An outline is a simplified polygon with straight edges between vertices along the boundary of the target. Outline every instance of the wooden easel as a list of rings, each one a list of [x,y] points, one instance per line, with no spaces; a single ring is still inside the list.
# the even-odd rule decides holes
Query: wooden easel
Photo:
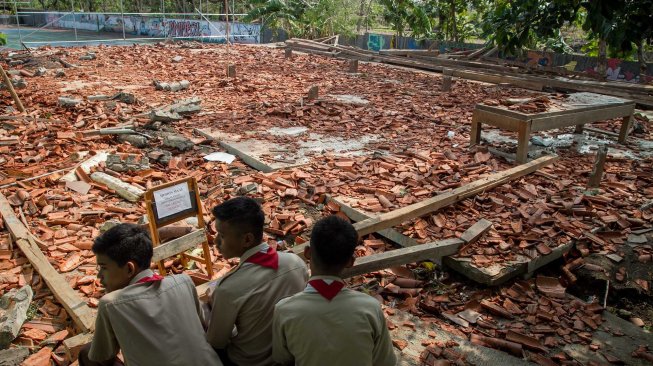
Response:
[[[158,262],[159,271],[162,276],[166,274],[163,259],[176,255],[181,253],[182,264],[186,266],[188,259],[205,263],[209,281],[213,275],[213,270],[209,246],[196,179],[191,177],[163,184],[146,191],[145,196],[148,218],[148,224],[154,249],[154,256],[152,260]],[[197,218],[199,229],[169,242],[161,244],[158,233],[158,229],[164,226],[169,225],[193,216]],[[185,253],[186,250],[194,248],[201,243],[204,253],[204,259]],[[168,202],[161,196],[166,195],[177,199]]]

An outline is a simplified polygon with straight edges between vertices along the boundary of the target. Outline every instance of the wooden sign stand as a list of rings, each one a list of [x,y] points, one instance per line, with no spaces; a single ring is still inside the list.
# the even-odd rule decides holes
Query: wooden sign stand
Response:
[[[146,191],[145,196],[148,218],[148,225],[154,249],[153,261],[157,261],[160,274],[165,276],[166,272],[163,258],[181,253],[182,263],[185,267],[189,259],[205,263],[209,281],[213,275],[213,270],[208,240],[206,232],[197,182],[194,177],[190,177],[163,184]],[[161,244],[158,233],[158,229],[164,226],[169,225],[193,216],[197,217],[199,230],[192,232],[165,244]],[[200,241],[203,247],[204,258],[198,257],[185,253],[186,250],[194,248]]]

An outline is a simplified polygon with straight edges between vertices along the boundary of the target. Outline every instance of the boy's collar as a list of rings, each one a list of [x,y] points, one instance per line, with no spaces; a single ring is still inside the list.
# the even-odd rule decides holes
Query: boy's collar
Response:
[[[244,254],[240,256],[240,262],[239,266],[243,264],[245,262],[252,256],[258,252],[265,252],[269,249],[269,245],[266,243],[262,243],[249,249],[243,253]]]
[[[344,280],[339,276],[325,275],[314,275],[309,278],[309,281],[314,280],[326,280],[343,282],[344,284]]]
[[[129,283],[129,285],[135,284],[135,283],[144,278],[154,275],[154,272],[150,269],[145,269],[138,273]]]

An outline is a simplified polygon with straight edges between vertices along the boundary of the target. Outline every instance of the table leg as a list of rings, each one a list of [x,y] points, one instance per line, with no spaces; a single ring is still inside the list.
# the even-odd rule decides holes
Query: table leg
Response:
[[[618,142],[622,144],[626,142],[627,135],[632,123],[633,118],[632,113],[631,115],[623,117],[622,119],[622,123],[619,135]]]
[[[519,164],[527,163],[528,159],[529,143],[531,130],[531,126],[530,122],[520,124],[518,135],[518,147],[516,157],[516,162]]]
[[[476,113],[474,113],[472,119],[472,123],[470,137],[470,146],[472,146],[480,143],[481,141],[481,125],[482,125]]]

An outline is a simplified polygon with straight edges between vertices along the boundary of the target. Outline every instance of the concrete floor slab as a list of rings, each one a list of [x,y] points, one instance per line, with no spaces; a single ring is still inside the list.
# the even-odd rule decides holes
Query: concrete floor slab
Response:
[[[373,150],[366,149],[367,144],[378,140],[378,135],[365,135],[359,138],[346,139],[339,137],[324,135],[312,132],[306,127],[281,128],[273,127],[264,132],[247,132],[241,135],[228,134],[215,129],[196,129],[195,131],[204,137],[216,140],[224,148],[230,153],[239,156],[247,164],[258,170],[265,172],[302,166],[327,153],[337,156],[350,157],[372,154]],[[273,142],[264,138],[266,134],[272,136],[278,136],[297,137],[297,140],[290,143]]]

